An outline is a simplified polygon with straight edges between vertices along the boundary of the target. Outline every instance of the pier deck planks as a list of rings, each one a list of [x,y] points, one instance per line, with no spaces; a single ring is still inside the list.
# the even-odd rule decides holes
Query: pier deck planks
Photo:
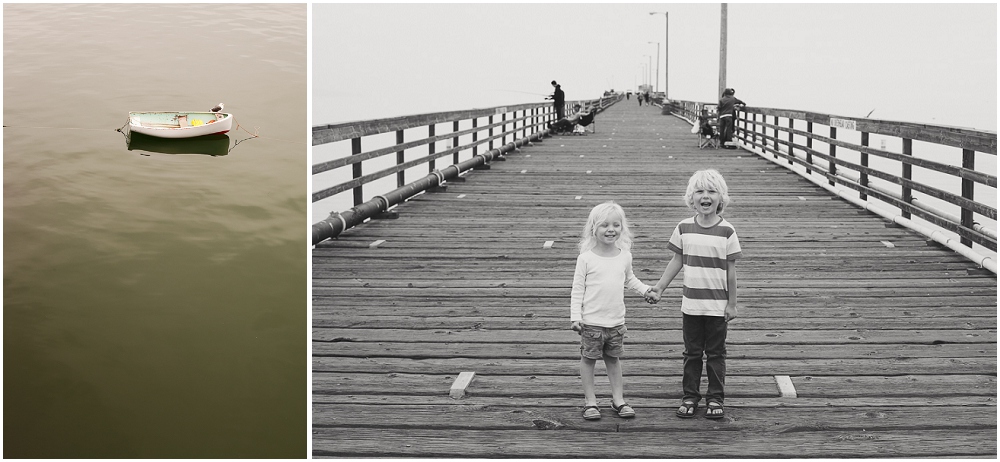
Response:
[[[975,263],[834,197],[786,170],[747,151],[700,150],[686,123],[648,106],[638,107],[625,101],[598,115],[597,134],[549,137],[448,185],[447,191],[420,195],[396,208],[399,219],[371,221],[313,249],[313,456],[318,457],[456,457],[517,458],[716,457],[996,457],[997,278],[974,271]],[[627,421],[613,416],[604,364],[598,363],[597,391],[604,419],[583,421],[577,334],[569,330],[568,309],[577,237],[591,207],[609,199],[623,205],[635,235],[634,270],[643,282],[654,283],[671,257],[665,245],[676,222],[692,214],[680,200],[692,172],[711,166],[726,176],[733,202],[724,214],[738,231],[745,256],[738,262],[740,317],[730,326],[726,418],[719,421],[674,418],[681,376],[680,276],[655,308],[634,294],[626,294],[628,333],[623,361],[627,398],[639,415]],[[462,399],[449,398],[449,388],[463,370],[477,374]],[[797,398],[781,397],[775,375],[790,376]]]

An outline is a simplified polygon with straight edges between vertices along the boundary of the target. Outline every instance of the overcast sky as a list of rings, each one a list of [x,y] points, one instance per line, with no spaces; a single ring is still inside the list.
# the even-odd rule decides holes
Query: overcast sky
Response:
[[[313,86],[313,124],[542,101],[551,91],[550,80],[559,80],[569,100],[597,98],[607,89],[634,89],[651,70],[661,92],[664,88],[665,40],[669,40],[669,96],[674,100],[717,101],[721,4],[696,3],[422,4],[400,4],[314,4],[312,8]],[[737,96],[753,106],[806,110],[846,116],[881,118],[996,130],[997,4],[765,4],[729,3],[728,12],[727,85],[737,90]],[[649,12],[669,12],[669,38],[665,38],[665,16]]]

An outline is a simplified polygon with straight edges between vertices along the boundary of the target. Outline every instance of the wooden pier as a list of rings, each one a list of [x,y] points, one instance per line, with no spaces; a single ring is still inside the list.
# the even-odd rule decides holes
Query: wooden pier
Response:
[[[997,278],[955,252],[850,204],[776,164],[744,150],[700,149],[688,123],[632,101],[616,103],[598,116],[595,133],[549,137],[455,180],[439,191],[422,194],[395,208],[397,219],[371,220],[313,248],[313,456],[320,457],[607,458],[997,457]],[[655,282],[672,256],[666,245],[675,223],[693,214],[680,200],[692,172],[711,166],[727,178],[733,202],[724,214],[739,233],[744,256],[739,262],[739,318],[731,323],[728,343],[727,416],[720,420],[675,418],[681,392],[680,277],[667,290],[659,306],[648,305],[636,294],[626,294],[628,332],[623,360],[626,398],[638,413],[634,419],[619,419],[610,408],[610,388],[599,361],[597,381],[602,420],[585,422],[579,371],[579,337],[569,327],[569,301],[578,235],[592,206],[611,199],[624,206],[634,234],[634,271],[645,283]],[[471,382],[461,381],[456,382],[461,373],[475,373]]]

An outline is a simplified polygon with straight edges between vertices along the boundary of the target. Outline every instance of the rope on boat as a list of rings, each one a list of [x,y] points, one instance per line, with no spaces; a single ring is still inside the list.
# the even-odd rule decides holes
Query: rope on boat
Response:
[[[255,127],[254,133],[251,133],[240,125],[238,121],[236,121],[234,117],[234,122],[236,122],[236,130],[242,130],[250,135],[249,137],[240,140],[236,140],[233,145],[227,152],[231,152],[236,146],[245,141],[260,137],[257,133],[259,131],[259,127]]]
[[[3,125],[2,128],[29,129],[35,129],[58,130],[58,129],[65,130],[79,130],[100,131],[104,131],[109,129],[105,128],[90,128],[68,127],[59,127],[37,126],[17,126]],[[122,129],[118,129],[115,131],[119,131]],[[128,124],[126,121],[126,125]]]

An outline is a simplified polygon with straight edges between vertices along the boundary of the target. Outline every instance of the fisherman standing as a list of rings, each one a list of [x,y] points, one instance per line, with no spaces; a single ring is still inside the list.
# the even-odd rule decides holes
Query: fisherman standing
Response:
[[[554,80],[550,83],[554,88],[554,93],[545,99],[553,99],[553,105],[557,115],[557,120],[561,119],[565,117],[564,109],[565,103],[564,97],[564,93],[561,89],[561,86]]]

